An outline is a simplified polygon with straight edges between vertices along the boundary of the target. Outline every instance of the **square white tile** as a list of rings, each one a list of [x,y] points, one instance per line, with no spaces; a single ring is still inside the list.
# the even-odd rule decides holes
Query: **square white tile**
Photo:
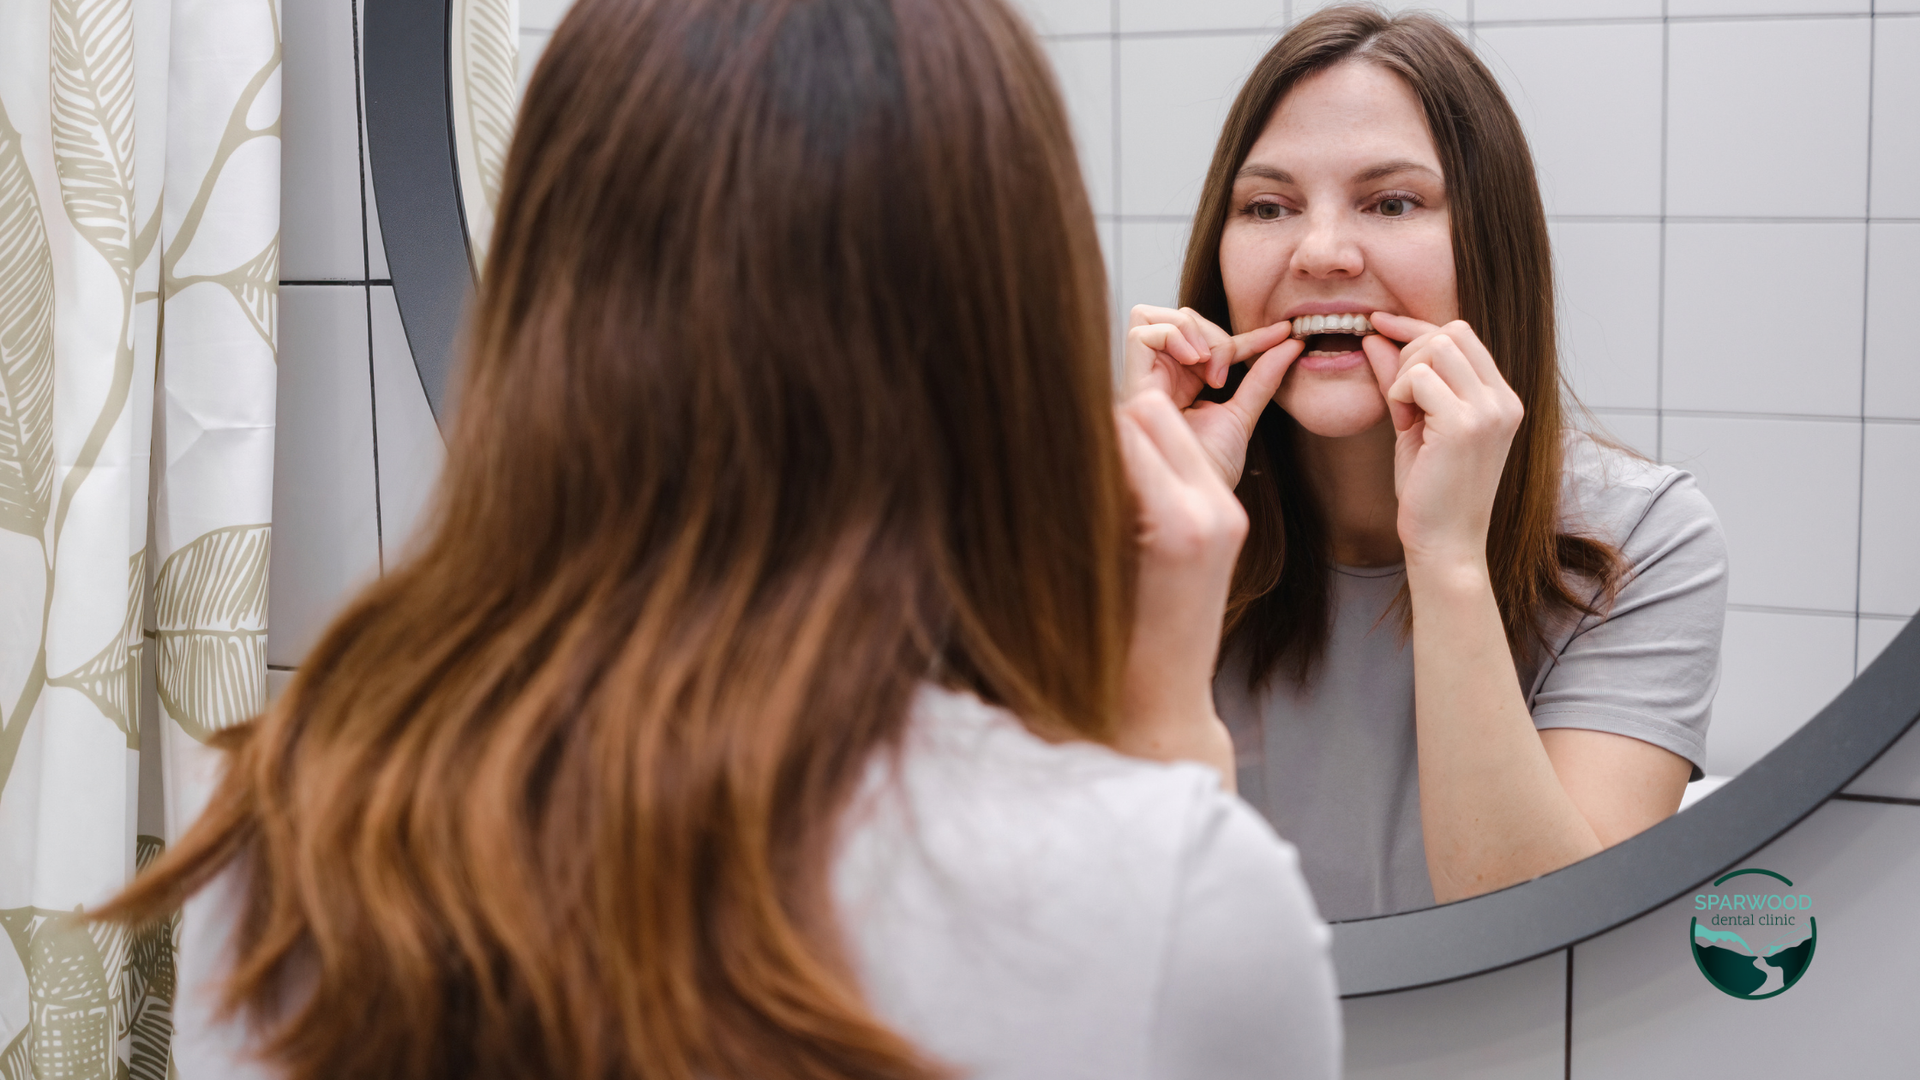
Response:
[[[1112,69],[1112,43],[1106,38],[1046,41],[1044,45],[1057,76],[1071,122],[1083,176],[1093,208],[1098,215],[1114,212],[1113,192],[1116,164],[1114,153],[1115,120]]]
[[[353,8],[350,0],[286,0],[283,6],[283,48],[281,208],[281,278],[289,280],[360,280],[364,274]]]
[[[1441,15],[1457,23],[1465,24],[1472,8],[1472,0],[1373,0],[1377,5],[1394,13],[1418,11]],[[1292,20],[1297,21],[1318,10],[1347,0],[1292,0],[1291,7]]]
[[[1405,992],[1343,1001],[1347,1080],[1559,1080],[1564,1074],[1566,954],[1555,953],[1520,965],[1457,982]]]
[[[1187,225],[1177,223],[1121,221],[1118,230],[1118,259],[1120,266],[1120,294],[1118,313],[1123,327],[1128,312],[1138,303],[1175,307],[1185,252]]]
[[[1875,0],[1875,13],[1905,13],[1920,12],[1920,0]]]
[[[1707,982],[1692,959],[1688,937],[1695,906],[1692,892],[1575,949],[1571,1076],[1580,1080],[1636,1080],[1762,1076],[1853,1078],[1910,1076],[1920,1055],[1920,1026],[1912,1023],[1912,997],[1906,974],[1920,964],[1920,937],[1907,928],[1903,914],[1920,881],[1920,807],[1832,802],[1739,865],[1775,870],[1814,898],[1820,938],[1815,955],[1799,982],[1780,997],[1760,1002],[1738,1001]],[[1703,881],[1721,868],[1702,865]]]
[[[1916,298],[1920,298],[1920,224],[1876,222],[1870,225],[1866,344],[1865,415],[1920,419],[1920,339],[1912,332]]]
[[[1920,608],[1920,516],[1920,424],[1867,423],[1864,434],[1861,528],[1860,610],[1864,613],[1899,616],[1910,615]]]
[[[1866,225],[1855,223],[1762,223],[1668,224],[1667,231],[1665,330],[1663,361],[1665,409],[1859,416]]]
[[[445,462],[445,444],[430,408],[412,356],[391,286],[372,288],[372,350],[383,559],[387,568],[394,566],[418,532]]]
[[[1884,217],[1920,217],[1920,124],[1914,121],[1920,114],[1920,19],[1875,19],[1872,144],[1872,214]]]
[[[1920,725],[1915,725],[1845,789],[1848,793],[1920,799]],[[1863,619],[1860,623],[1860,667],[1864,671],[1908,624],[1908,619]]]
[[[1181,2],[1166,0],[1117,0],[1118,30],[1128,33],[1166,31],[1230,30],[1270,28],[1277,32],[1286,25],[1286,5],[1283,0],[1188,0]]]
[[[1677,17],[1702,16],[1777,15],[1832,14],[1865,13],[1871,9],[1871,0],[1669,0],[1668,15]]]
[[[1582,403],[1597,408],[1656,408],[1659,402],[1660,225],[1625,222],[1555,222],[1550,225],[1555,264],[1562,366]]]
[[[273,544],[270,577],[268,663],[296,667],[345,600],[379,572],[366,292],[361,286],[283,286],[279,293],[279,353],[273,501]]]
[[[1662,0],[1476,0],[1473,15],[1476,24],[1504,20],[1547,20],[1613,18],[1645,18],[1658,19],[1662,14]]]
[[[363,110],[361,129],[361,142],[363,157],[363,195],[365,208],[367,277],[374,280],[388,279],[391,275],[384,245],[370,163],[365,157],[370,142],[367,135]],[[364,43],[365,17],[360,20],[360,29]],[[366,53],[363,44],[362,57]]]
[[[1677,215],[1856,216],[1864,214],[1867,164],[1867,86],[1869,19],[1677,23],[1670,24],[1668,112],[1668,213]],[[1818,167],[1793,167],[1794,161]]]
[[[1723,523],[1730,559],[1729,603],[1848,612],[1854,611],[1860,435],[1858,422],[1667,416],[1663,420],[1663,459],[1692,472]]]
[[[1123,39],[1120,44],[1120,190],[1117,198],[1123,214],[1185,217],[1193,213],[1225,116],[1247,75],[1275,38],[1273,34]]]
[[[1498,78],[1527,132],[1548,214],[1601,215],[1657,215],[1661,206],[1662,27],[1654,22],[1619,25],[1480,27],[1475,35],[1478,52]]]
[[[1037,33],[1045,35],[1107,33],[1113,30],[1113,6],[1110,0],[1013,0],[1013,4],[1028,20]]]
[[[1721,681],[1708,732],[1706,773],[1736,776],[1792,735],[1852,681],[1854,674],[1854,620],[1851,616],[1728,611],[1723,649]]]
[[[1573,419],[1576,424],[1586,430],[1594,430],[1597,435],[1620,444],[1650,460],[1658,461],[1659,415],[1649,412],[1599,412],[1594,414],[1591,421],[1576,415]]]
[[[518,94],[523,99],[528,83],[551,37],[551,31],[531,30],[523,29],[519,34],[518,71]]]
[[[276,668],[267,670],[266,677],[266,699],[270,703],[279,697],[293,678],[294,671],[281,668]]]

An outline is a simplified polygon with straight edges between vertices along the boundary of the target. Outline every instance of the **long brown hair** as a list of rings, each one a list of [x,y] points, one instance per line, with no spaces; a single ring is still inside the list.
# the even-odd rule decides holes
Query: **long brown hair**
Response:
[[[1442,164],[1461,317],[1474,328],[1525,407],[1495,499],[1486,553],[1509,644],[1519,657],[1536,645],[1546,620],[1563,611],[1596,614],[1616,587],[1621,571],[1617,551],[1601,541],[1562,530],[1559,518],[1564,388],[1557,364],[1554,289],[1547,227],[1531,157],[1521,126],[1493,76],[1450,28],[1432,16],[1416,13],[1392,16],[1368,5],[1346,5],[1317,11],[1287,32],[1258,63],[1234,102],[1213,154],[1188,246],[1180,289],[1181,301],[1223,327],[1231,324],[1218,253],[1235,177],[1280,101],[1301,79],[1341,62],[1373,63],[1402,77],[1420,100]],[[1332,556],[1327,519],[1292,449],[1296,422],[1274,403],[1260,417],[1237,493],[1250,515],[1250,531],[1236,569],[1225,628],[1230,647],[1246,650],[1255,687],[1279,670],[1303,683],[1324,651],[1330,629]]]
[[[202,819],[105,916],[150,918],[232,865],[246,893],[224,1002],[253,1025],[267,1059],[291,1078],[897,1078],[934,1076],[937,1068],[869,1010],[845,957],[826,885],[837,815],[873,755],[898,745],[913,688],[934,670],[1054,735],[1106,739],[1130,622],[1131,517],[1112,422],[1103,267],[1062,103],[1035,41],[1001,0],[580,0],[552,38],[523,103],[465,361],[436,517],[418,552],[348,606],[265,716],[227,736],[228,770]]]

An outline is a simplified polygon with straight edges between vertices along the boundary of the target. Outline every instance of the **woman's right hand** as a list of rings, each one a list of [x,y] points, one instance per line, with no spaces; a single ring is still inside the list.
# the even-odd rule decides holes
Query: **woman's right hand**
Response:
[[[1125,349],[1125,382],[1123,396],[1130,398],[1147,388],[1158,389],[1182,411],[1200,444],[1229,489],[1237,485],[1245,460],[1246,447],[1261,413],[1279,387],[1288,368],[1305,347],[1305,342],[1292,339],[1290,323],[1284,321],[1232,336],[1190,307],[1176,310],[1139,304],[1132,309]],[[1253,363],[1231,400],[1223,403],[1197,400],[1202,389],[1224,387],[1230,366],[1253,359]]]
[[[1230,790],[1234,776],[1232,743],[1213,706],[1212,681],[1228,591],[1238,553],[1248,529],[1248,517],[1170,398],[1151,387],[1129,398],[1116,411],[1121,451],[1138,510],[1138,579],[1120,719],[1114,745],[1124,752],[1160,760],[1196,760],[1216,767]]]

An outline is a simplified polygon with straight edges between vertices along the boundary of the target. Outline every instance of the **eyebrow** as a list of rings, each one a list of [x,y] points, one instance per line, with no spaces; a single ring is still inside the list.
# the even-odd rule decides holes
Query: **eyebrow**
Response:
[[[1376,164],[1362,171],[1356,178],[1357,182],[1368,183],[1405,172],[1421,172],[1439,178],[1438,174],[1428,166],[1409,160],[1397,160]],[[1236,173],[1235,179],[1262,178],[1285,184],[1292,184],[1296,181],[1289,173],[1271,166],[1259,164],[1247,164]]]

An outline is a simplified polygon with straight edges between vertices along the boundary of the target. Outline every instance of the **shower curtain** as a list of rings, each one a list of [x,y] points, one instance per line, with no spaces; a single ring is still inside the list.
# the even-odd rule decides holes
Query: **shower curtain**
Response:
[[[276,0],[0,0],[0,927],[0,1080],[94,1077],[166,1080],[177,922],[132,931],[80,924],[71,915],[110,896],[203,806],[217,763],[203,741],[263,707],[276,376],[275,331],[279,220],[280,27]]]

